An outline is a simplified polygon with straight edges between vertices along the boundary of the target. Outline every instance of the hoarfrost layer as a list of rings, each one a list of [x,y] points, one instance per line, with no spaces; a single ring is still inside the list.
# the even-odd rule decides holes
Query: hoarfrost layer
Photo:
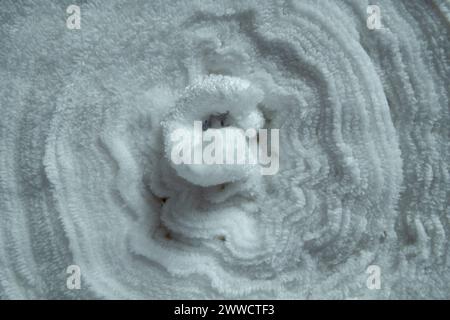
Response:
[[[380,1],[382,29],[370,30],[366,27],[368,1],[195,1],[81,1],[81,30],[67,30],[65,4],[55,1],[30,1],[22,6],[11,0],[0,3],[0,298],[450,298],[449,245],[450,222],[449,129],[449,3],[442,1]],[[175,124],[186,125],[215,113],[229,111],[234,125],[280,129],[280,171],[274,176],[261,176],[239,171],[224,184],[203,173],[200,177],[172,167],[167,156],[167,128]],[[74,264],[81,267],[81,290],[68,290],[66,268]],[[381,267],[381,290],[371,290],[366,286],[368,265]],[[229,179],[219,171],[215,179]]]

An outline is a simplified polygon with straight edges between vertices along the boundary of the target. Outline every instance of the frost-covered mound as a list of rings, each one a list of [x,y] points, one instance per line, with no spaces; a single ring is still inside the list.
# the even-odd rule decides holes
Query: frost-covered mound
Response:
[[[81,1],[81,30],[66,29],[66,1],[0,1],[0,298],[435,298],[450,298],[450,172],[449,56],[450,6],[446,1],[376,1],[381,10],[382,30],[369,30],[366,24],[368,1],[168,1]],[[189,168],[174,169],[167,156],[167,127],[177,124],[182,126],[228,110],[231,126],[280,129],[280,166],[278,174],[266,177],[249,171],[193,171]],[[81,290],[66,289],[67,267],[74,264],[81,267]],[[370,290],[366,285],[368,265],[381,267],[381,290]]]

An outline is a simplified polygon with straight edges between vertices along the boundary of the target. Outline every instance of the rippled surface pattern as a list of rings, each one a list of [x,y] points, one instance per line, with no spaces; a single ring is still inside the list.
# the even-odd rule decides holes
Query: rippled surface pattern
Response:
[[[67,2],[59,1],[5,1],[0,2],[0,298],[337,298],[450,298],[450,172],[449,56],[450,6],[446,1],[380,1],[382,30],[369,30],[366,24],[368,1],[153,1],[81,1],[81,30],[68,30],[65,23]],[[279,173],[266,177],[246,170],[229,179],[222,175],[190,175],[169,165],[166,130],[175,124],[186,125],[211,114],[229,111],[237,127],[280,128]],[[66,289],[67,266],[81,266],[81,290]],[[381,267],[381,290],[369,290],[366,285],[368,265]]]

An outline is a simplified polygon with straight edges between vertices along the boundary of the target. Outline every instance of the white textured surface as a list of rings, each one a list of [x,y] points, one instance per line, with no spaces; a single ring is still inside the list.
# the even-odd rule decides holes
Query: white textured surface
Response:
[[[65,26],[65,6],[58,1],[29,1],[24,5],[2,0],[0,6],[0,298],[240,298],[450,298],[449,248],[450,218],[449,135],[449,4],[444,1],[379,1],[384,29],[370,32],[366,26],[366,1],[224,1],[159,1],[85,1],[81,6],[82,30],[68,30]],[[186,123],[211,111],[224,112],[223,105],[200,90],[200,102],[212,101],[200,107],[185,105],[186,89],[210,73],[233,76],[262,92],[234,101],[244,105],[236,114],[255,108],[254,101],[265,118],[265,127],[280,128],[280,171],[276,176],[254,176],[231,184],[200,188],[179,177],[164,156],[164,138],[161,122],[170,119],[170,110],[183,110],[177,119]],[[79,264],[82,274],[82,290],[66,290],[66,269],[69,264]],[[374,263],[382,269],[382,290],[367,290],[365,268]]]

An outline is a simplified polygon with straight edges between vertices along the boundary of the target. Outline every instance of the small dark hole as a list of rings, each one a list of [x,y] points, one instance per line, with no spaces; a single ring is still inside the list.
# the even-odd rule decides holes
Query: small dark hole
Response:
[[[160,203],[162,207],[167,201],[168,199],[168,197],[159,197],[158,200]]]
[[[205,131],[209,128],[209,124],[208,120],[205,120],[202,125],[202,130]]]
[[[383,233],[380,237],[380,242],[383,243],[387,237],[387,235],[386,231],[383,231]]]

